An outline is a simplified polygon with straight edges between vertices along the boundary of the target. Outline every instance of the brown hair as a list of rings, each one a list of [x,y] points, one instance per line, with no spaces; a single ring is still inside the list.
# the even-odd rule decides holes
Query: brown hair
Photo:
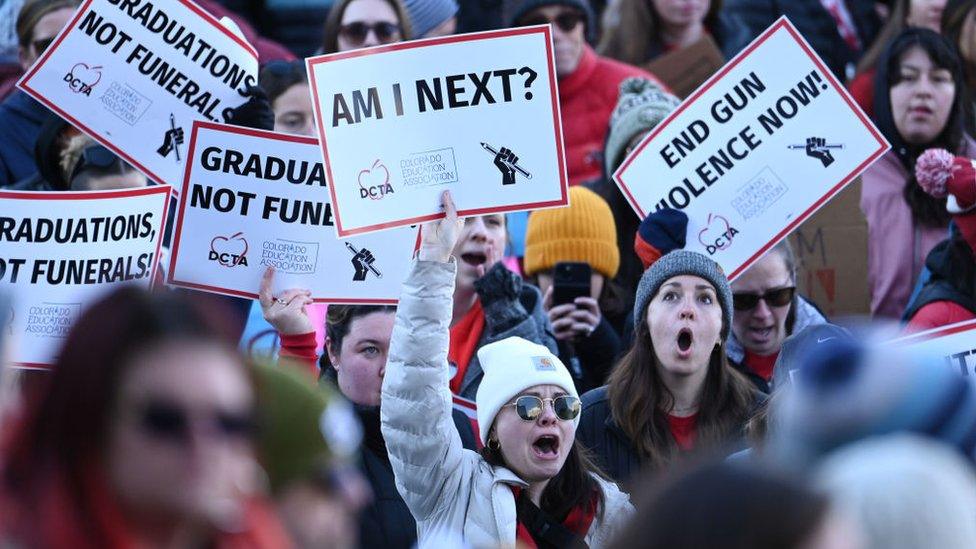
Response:
[[[653,8],[652,0],[620,0],[609,6],[603,18],[603,35],[596,49],[600,54],[626,63],[639,66],[649,61],[653,46],[663,47],[661,36],[661,23],[659,15]],[[721,0],[712,0],[703,22],[706,28],[715,29],[722,6]]]
[[[336,53],[338,49],[338,37],[342,19],[346,9],[354,0],[338,0],[330,10],[324,26],[322,53]],[[412,27],[409,16],[401,0],[385,0],[396,13],[400,28],[401,41],[406,41],[412,39]]]
[[[382,312],[392,314],[396,313],[396,307],[392,306],[370,305],[330,305],[327,310],[326,327],[326,333],[333,352],[338,355],[341,349],[343,339],[349,334],[352,322],[369,314]],[[335,368],[329,358],[329,348],[322,353],[320,360],[320,367],[323,376]]]
[[[654,349],[646,317],[646,306],[641,314],[631,348],[611,373],[608,383],[608,394],[612,418],[628,437],[642,462],[655,468],[667,464],[678,449],[668,427],[667,416],[674,405],[674,397],[661,378],[659,371],[661,365]],[[716,446],[740,434],[756,399],[751,383],[729,365],[723,342],[713,350],[709,360],[708,371],[701,391],[698,415],[698,445],[705,448]]]
[[[79,0],[28,0],[22,7],[18,15],[16,23],[16,30],[19,46],[26,49],[32,42],[34,28],[42,18],[52,12],[65,8],[76,8],[80,4]]]
[[[911,0],[896,0],[886,21],[874,41],[861,58],[857,65],[856,73],[858,74],[875,69],[879,60],[891,41],[907,26],[906,21]]]

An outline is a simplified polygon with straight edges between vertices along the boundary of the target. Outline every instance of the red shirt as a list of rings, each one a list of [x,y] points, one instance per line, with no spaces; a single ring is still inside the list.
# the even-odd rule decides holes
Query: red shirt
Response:
[[[697,413],[690,416],[684,417],[680,417],[668,414],[667,418],[670,431],[676,442],[678,447],[683,451],[688,451],[693,448],[697,433]]]
[[[464,377],[470,361],[476,350],[485,325],[485,316],[480,300],[476,300],[474,304],[468,311],[463,318],[450,328],[450,340],[448,355],[448,362],[457,369],[450,382],[451,393],[459,394]]]
[[[776,360],[778,356],[778,352],[768,356],[763,356],[755,354],[750,351],[745,350],[744,362],[748,369],[768,382],[772,379],[773,372]]]
[[[874,87],[874,82],[876,71],[875,69],[869,69],[857,75],[849,82],[847,86],[854,100],[869,117],[873,117]]]

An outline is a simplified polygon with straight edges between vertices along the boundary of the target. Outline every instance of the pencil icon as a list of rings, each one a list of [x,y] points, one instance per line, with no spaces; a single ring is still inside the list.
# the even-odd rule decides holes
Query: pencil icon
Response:
[[[498,151],[491,146],[484,142],[481,142],[480,144],[482,148],[488,152],[493,156],[497,156],[499,154]],[[512,167],[526,178],[531,180],[532,175],[520,166],[516,164],[512,166]]]
[[[178,143],[174,137],[173,146],[175,152],[176,160],[180,162],[180,155],[178,147]],[[171,127],[172,131],[176,134],[176,130],[175,119],[174,115],[171,113],[170,117]]]
[[[364,264],[371,272],[375,274],[377,278],[382,278],[382,274],[371,264]],[[361,252],[348,242],[345,242],[345,245],[350,252],[355,256]]]
[[[837,149],[841,150],[845,149],[845,144],[827,144],[820,147],[822,149]],[[806,144],[792,144],[787,147],[790,150],[802,150],[806,149]]]

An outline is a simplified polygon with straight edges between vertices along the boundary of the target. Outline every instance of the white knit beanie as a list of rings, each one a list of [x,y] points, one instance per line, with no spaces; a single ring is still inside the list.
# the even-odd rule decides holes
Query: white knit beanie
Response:
[[[570,373],[558,358],[546,347],[518,337],[510,337],[503,340],[486,345],[479,349],[477,354],[484,375],[476,394],[477,414],[481,441],[485,445],[494,420],[500,409],[519,393],[531,387],[539,385],[557,385],[575,398],[579,396]],[[579,415],[574,421],[574,428],[579,424]]]

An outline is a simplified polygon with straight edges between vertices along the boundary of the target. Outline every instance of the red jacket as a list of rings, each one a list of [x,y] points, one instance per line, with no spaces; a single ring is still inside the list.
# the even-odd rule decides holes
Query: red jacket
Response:
[[[559,95],[565,152],[570,185],[575,185],[603,177],[602,157],[610,116],[617,104],[620,83],[627,77],[641,77],[649,79],[667,89],[659,80],[645,70],[597,55],[588,45],[584,45],[584,50],[579,64],[575,72],[559,80]]]

